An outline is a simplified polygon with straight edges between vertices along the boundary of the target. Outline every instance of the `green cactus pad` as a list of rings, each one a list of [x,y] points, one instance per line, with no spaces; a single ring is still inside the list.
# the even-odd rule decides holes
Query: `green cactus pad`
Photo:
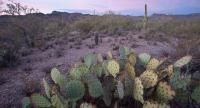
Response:
[[[85,91],[85,87],[83,83],[81,81],[75,80],[71,80],[73,81],[68,82],[65,88],[67,89],[65,89],[66,91],[67,97],[69,100],[74,102],[80,99],[84,96]]]
[[[109,61],[108,62],[107,68],[109,73],[115,78],[118,73],[119,73],[119,68],[120,70],[118,62],[114,60],[111,60]]]
[[[58,95],[53,95],[51,98],[51,102],[54,107],[57,108],[65,108],[65,107]]]
[[[140,77],[141,80],[144,87],[144,88],[148,88],[152,87],[156,85],[158,81],[158,75],[152,70],[147,70],[141,74]]]
[[[149,61],[151,57],[149,54],[145,53],[140,53],[142,54],[138,54],[140,55],[138,56],[140,64],[145,67]]]
[[[117,86],[118,95],[120,99],[123,99],[124,95],[124,86],[122,82],[120,81],[118,81]]]
[[[125,59],[121,59],[119,60],[118,61],[118,62],[120,66],[120,71],[124,70],[126,62],[126,60]]]
[[[187,90],[179,89],[177,89],[176,92],[176,98],[175,96],[176,101],[183,103],[187,103],[188,99],[188,95]]]
[[[103,90],[101,82],[97,79],[97,77],[91,74],[85,74],[84,77],[84,79],[87,84],[89,89],[89,93],[92,97],[96,98],[102,96],[103,94]]]
[[[146,67],[147,70],[153,70],[157,69],[157,68],[160,64],[159,60],[158,60],[154,58],[152,58],[148,63]]]
[[[76,79],[80,80],[83,76],[85,74],[89,73],[90,72],[89,68],[85,65],[81,64],[83,65],[76,66],[73,68],[72,68],[70,72],[70,76],[74,79]]]
[[[66,83],[66,80],[64,76],[60,73],[58,69],[54,68],[51,70],[51,77],[53,81],[61,87]]]
[[[103,90],[103,100],[107,107],[108,106],[109,107],[110,106],[112,101],[113,93],[114,88],[115,88],[113,83],[114,83],[112,78],[110,77],[104,77],[103,84],[102,82]]]
[[[135,100],[140,101],[142,103],[144,103],[143,94],[143,86],[141,81],[140,78],[135,78],[134,83],[133,95]]]
[[[192,60],[192,56],[188,56],[190,55],[186,56],[185,56],[175,62],[174,65],[176,67],[181,67],[187,64]]]
[[[93,71],[91,72],[93,72],[99,77],[100,77],[105,74],[103,70],[103,68],[100,64],[96,64],[98,65],[93,66],[91,70]]]
[[[45,92],[48,98],[50,98],[50,89],[49,85],[43,77],[43,85],[45,89]]]
[[[84,58],[84,62],[88,67],[89,69],[91,65],[95,65],[97,61],[96,55],[91,53],[87,54]]]
[[[31,103],[30,98],[28,97],[24,97],[22,100],[22,108],[29,108],[29,107]]]
[[[193,91],[191,96],[193,100],[195,100],[199,105],[200,101],[200,86],[199,86],[197,87],[193,90]]]
[[[131,79],[126,73],[124,81],[124,86],[125,90],[124,88],[125,93],[125,97],[126,96],[132,95],[133,90],[132,92],[133,89],[133,80],[131,80]]]
[[[122,59],[126,59],[126,58],[129,53],[129,48],[125,47],[120,47],[119,50],[120,58]]]
[[[168,101],[173,99],[175,95],[175,91],[174,91],[170,88],[172,87],[168,85],[167,82],[160,82],[157,87],[156,90],[156,95],[158,99],[158,101],[164,102],[168,102]]]
[[[50,107],[51,105],[51,103],[47,100],[49,99],[47,99],[41,95],[39,94],[35,94],[37,93],[31,95],[31,100],[35,106],[36,105],[38,107]]]
[[[134,80],[135,76],[135,69],[134,68],[130,63],[126,63],[125,68],[126,71],[132,80]]]
[[[110,60],[104,60],[102,64],[103,70],[103,71],[105,74],[105,76],[108,76],[109,74],[107,66],[108,66],[108,61]]]
[[[191,79],[191,75],[185,76],[181,75],[181,71],[180,68],[175,67],[173,70],[174,70],[174,71],[171,77],[170,78],[170,83],[174,90],[175,89],[184,89],[184,91],[189,83],[190,83]]]
[[[96,106],[92,104],[88,103],[82,103],[80,106],[80,108],[96,108]]]
[[[128,54],[127,58],[128,56],[128,61],[131,65],[135,66],[137,57],[136,57],[135,53],[131,52],[133,53]]]

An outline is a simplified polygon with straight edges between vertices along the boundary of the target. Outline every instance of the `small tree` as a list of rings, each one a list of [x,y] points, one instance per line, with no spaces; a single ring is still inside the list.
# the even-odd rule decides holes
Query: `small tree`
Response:
[[[38,11],[38,9],[30,8],[27,6],[21,5],[23,4],[18,3],[13,0],[9,0],[9,3],[6,4],[7,8],[3,10],[3,14],[4,13],[8,15],[24,15],[32,13],[37,13]]]

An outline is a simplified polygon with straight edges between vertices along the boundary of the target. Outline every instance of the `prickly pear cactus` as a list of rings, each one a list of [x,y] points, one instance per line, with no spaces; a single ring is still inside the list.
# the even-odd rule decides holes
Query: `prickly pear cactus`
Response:
[[[120,70],[118,62],[114,60],[109,60],[111,61],[108,61],[107,69],[110,74],[114,77],[116,77],[116,76],[119,72],[119,68]]]
[[[114,59],[113,58],[113,56],[111,51],[110,50],[107,54],[108,60]]]
[[[192,60],[192,56],[188,56],[190,55],[186,56],[185,56],[175,62],[174,65],[176,67],[182,67],[187,64]]]
[[[124,88],[125,96],[131,96],[133,91],[133,81],[126,73],[124,81]]]
[[[191,96],[193,100],[195,100],[199,105],[200,101],[200,86],[199,86],[197,87],[193,90],[193,91]]]
[[[124,95],[124,86],[122,82],[120,81],[118,81],[117,84],[117,89],[118,95],[120,99],[123,99]]]
[[[184,89],[185,90],[187,86],[190,82],[191,78],[191,75],[186,76],[182,75],[181,76],[181,72],[180,68],[175,67],[173,70],[174,70],[174,71],[171,77],[170,78],[170,84],[172,85],[173,89]]]
[[[126,58],[129,53],[129,48],[125,47],[120,47],[119,49],[120,59],[126,59]]]
[[[65,84],[66,80],[64,76],[60,73],[58,69],[54,68],[51,70],[51,77],[53,81],[61,87]]]
[[[170,108],[170,106],[164,103],[160,104],[156,102],[145,101],[143,105],[143,108]]]
[[[147,101],[145,101],[143,105],[143,108],[158,108],[158,104],[153,102]]]
[[[158,108],[170,108],[170,106],[164,103],[160,104],[158,104]]]
[[[31,100],[35,106],[36,105],[38,107],[50,107],[51,105],[51,104],[47,98],[46,100],[46,98],[39,94],[35,94],[37,93],[31,95]]]
[[[93,71],[91,72],[93,72],[99,77],[100,77],[104,74],[105,74],[103,70],[103,68],[100,64],[96,64],[98,65],[93,66],[91,70]]]
[[[134,68],[130,63],[126,63],[125,68],[126,71],[132,80],[134,80],[135,76],[135,69]]]
[[[97,60],[100,64],[101,63],[103,62],[103,58],[101,54],[97,54]]]
[[[43,85],[45,89],[45,92],[48,98],[50,98],[50,88],[48,84],[44,78],[43,79]]]
[[[71,69],[70,74],[71,77],[75,79],[81,79],[82,78],[84,74],[86,74],[90,72],[89,68],[85,65],[81,64],[83,65],[75,66],[75,67]]]
[[[92,104],[88,103],[82,103],[80,106],[80,108],[96,108],[96,106]]]
[[[84,56],[84,62],[88,67],[89,69],[91,65],[95,65],[97,63],[97,59],[95,54],[90,53]]]
[[[103,94],[103,90],[101,82],[97,79],[97,77],[91,74],[87,74],[85,75],[84,76],[84,80],[87,84],[89,89],[89,93],[92,97],[96,98],[102,96]]]
[[[173,67],[174,69],[173,65],[169,65],[167,68],[167,74],[170,78],[173,73]]]
[[[140,78],[135,78],[134,83],[133,95],[135,100],[140,101],[142,103],[144,103],[143,94],[143,89],[142,80],[141,82]]]
[[[183,103],[186,103],[188,100],[188,94],[186,90],[181,89],[177,89],[176,92],[176,98],[175,96],[176,101]]]
[[[158,75],[152,70],[147,70],[141,74],[140,77],[141,80],[144,87],[144,88],[148,88],[152,87],[156,85],[158,81]]]
[[[22,108],[29,108],[29,107],[31,103],[30,98],[28,97],[24,97],[22,100]]]
[[[158,60],[154,58],[152,58],[148,63],[146,67],[147,70],[154,70],[158,68],[156,67],[158,67],[160,63],[159,60]]]
[[[108,105],[108,108],[111,104],[113,95],[113,91],[115,87],[113,83],[114,83],[111,77],[104,77],[104,79],[102,83],[103,89],[103,100],[107,107]]]
[[[134,66],[136,63],[136,58],[137,60],[135,53],[131,52],[133,53],[128,54],[127,58],[128,56],[128,59],[127,59],[130,64]]]
[[[85,87],[83,83],[81,81],[75,80],[71,80],[73,81],[68,82],[65,88],[67,89],[65,89],[66,91],[67,97],[69,100],[74,102],[80,99],[84,96],[85,91]]]
[[[172,87],[168,85],[167,82],[160,82],[157,87],[156,90],[156,95],[158,99],[158,101],[164,102],[168,102],[168,101],[173,99],[175,95],[175,91],[174,91],[170,88]]]
[[[139,61],[142,66],[146,67],[146,66],[149,61],[151,57],[149,54],[145,53],[141,53],[140,55],[139,53],[138,59],[139,57]]]
[[[53,106],[56,108],[65,108],[64,104],[63,103],[59,97],[58,95],[53,95],[51,98],[52,107]]]

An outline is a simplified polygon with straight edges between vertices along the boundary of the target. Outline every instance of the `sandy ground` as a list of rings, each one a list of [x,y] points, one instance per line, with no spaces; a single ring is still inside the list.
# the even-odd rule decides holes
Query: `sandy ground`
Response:
[[[32,88],[39,88],[42,78],[49,78],[49,70],[53,67],[57,67],[63,73],[67,73],[70,69],[71,64],[75,62],[79,61],[82,56],[90,52],[93,52],[105,54],[115,46],[121,46],[123,45],[134,49],[138,53],[146,52],[151,54],[154,56],[162,56],[163,51],[166,52],[171,52],[171,48],[167,43],[153,42],[146,41],[145,39],[141,38],[142,33],[136,34],[130,32],[126,35],[118,36],[101,35],[103,41],[97,46],[94,45],[94,39],[90,37],[84,40],[78,39],[82,41],[69,42],[66,37],[52,39],[52,40],[47,42],[47,43],[44,47],[39,49],[35,48],[36,49],[30,49],[32,52],[28,55],[20,58],[20,64],[16,68],[10,69],[6,68],[4,69],[0,69],[1,76],[5,82],[0,85],[0,108],[21,108],[21,102],[22,98],[28,94],[27,91],[33,91]],[[112,52],[117,55],[118,50]],[[94,48],[88,48],[92,46]]]

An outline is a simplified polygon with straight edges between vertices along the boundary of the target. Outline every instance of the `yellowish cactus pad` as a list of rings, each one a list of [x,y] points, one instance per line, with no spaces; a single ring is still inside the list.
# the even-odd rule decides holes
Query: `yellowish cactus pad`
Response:
[[[96,106],[92,104],[88,103],[82,103],[80,106],[80,108],[96,108]]]
[[[134,99],[141,102],[142,103],[144,103],[143,94],[143,86],[141,81],[140,78],[135,78],[134,83],[134,87],[133,91]]]
[[[160,82],[156,90],[156,94],[159,101],[164,102],[168,102],[168,101],[173,99],[175,95],[175,91],[174,91],[170,88],[172,87],[168,85],[167,82]]]
[[[144,87],[144,88],[148,88],[152,87],[156,85],[158,81],[158,75],[152,70],[147,70],[140,75],[140,76],[142,83]]]
[[[133,66],[129,63],[128,62],[125,66],[125,69],[132,80],[134,80],[135,76],[135,70]]]
[[[119,72],[119,66],[118,62],[114,60],[112,60],[108,61],[108,63],[107,68],[109,73],[114,77],[116,77],[116,76]]]
[[[146,69],[147,67],[147,70],[152,70],[156,69],[159,65],[160,63],[158,59],[152,58],[147,65]]]

